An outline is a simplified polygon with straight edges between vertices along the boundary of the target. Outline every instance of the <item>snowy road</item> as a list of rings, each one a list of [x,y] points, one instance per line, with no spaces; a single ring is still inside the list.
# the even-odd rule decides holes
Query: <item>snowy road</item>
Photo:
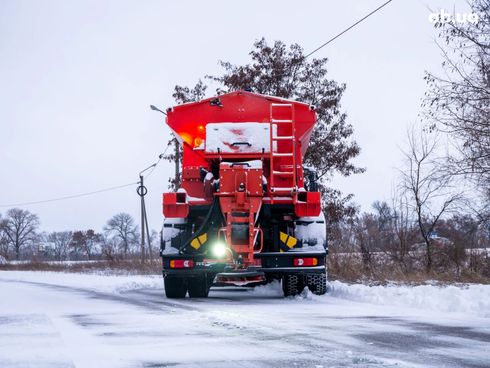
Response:
[[[253,291],[225,290],[212,290],[209,299],[189,299],[174,301],[164,298],[161,279],[146,277],[125,277],[25,272],[0,272],[0,367],[255,367],[467,367],[490,367],[490,317],[476,313],[439,312],[433,309],[413,308],[347,300],[345,294],[333,292],[330,296],[283,299],[278,285]]]

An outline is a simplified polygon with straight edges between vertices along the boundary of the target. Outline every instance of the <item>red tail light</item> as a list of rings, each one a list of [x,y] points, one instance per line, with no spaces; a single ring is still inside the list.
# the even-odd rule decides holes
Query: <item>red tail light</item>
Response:
[[[295,258],[293,261],[294,266],[302,267],[317,266],[318,264],[318,259],[316,258]]]
[[[170,263],[170,268],[193,268],[194,266],[194,261],[190,260],[171,260]]]

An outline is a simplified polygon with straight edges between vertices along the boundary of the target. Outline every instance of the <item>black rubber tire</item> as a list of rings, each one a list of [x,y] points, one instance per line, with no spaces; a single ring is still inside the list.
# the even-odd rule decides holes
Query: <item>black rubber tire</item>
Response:
[[[210,286],[206,277],[202,277],[197,277],[189,278],[188,281],[188,287],[189,297],[194,298],[207,298],[209,293],[210,287]]]
[[[298,295],[303,289],[303,279],[302,275],[296,274],[287,274],[283,276],[282,281],[282,287],[284,296],[286,297]]]
[[[309,274],[305,275],[305,283],[308,288],[313,294],[318,295],[324,295],[327,291],[326,274],[324,273],[312,273],[314,274]]]
[[[185,298],[187,291],[187,283],[185,278],[181,277],[169,276],[164,277],[164,281],[165,293],[167,298]]]

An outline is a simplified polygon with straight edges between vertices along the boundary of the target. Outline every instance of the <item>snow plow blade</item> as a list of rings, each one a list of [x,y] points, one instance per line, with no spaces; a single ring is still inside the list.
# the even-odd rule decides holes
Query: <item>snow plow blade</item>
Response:
[[[253,284],[260,284],[265,282],[266,280],[265,274],[263,272],[251,271],[232,271],[218,274],[215,279],[215,283],[217,286],[222,285],[226,285],[245,286]]]

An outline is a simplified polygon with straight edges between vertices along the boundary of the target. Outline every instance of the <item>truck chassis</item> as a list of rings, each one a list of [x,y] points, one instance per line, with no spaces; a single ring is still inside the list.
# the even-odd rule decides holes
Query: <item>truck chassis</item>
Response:
[[[181,142],[183,150],[182,186],[176,192],[164,193],[163,200],[164,225],[162,231],[161,251],[166,296],[170,298],[197,297],[207,297],[211,286],[256,286],[281,279],[284,296],[296,295],[306,288],[319,295],[326,293],[326,258],[328,251],[325,230],[325,219],[321,209],[321,198],[316,185],[314,170],[303,167],[302,162],[316,119],[314,108],[303,103],[239,91],[194,103],[180,105],[167,110],[167,123]]]

